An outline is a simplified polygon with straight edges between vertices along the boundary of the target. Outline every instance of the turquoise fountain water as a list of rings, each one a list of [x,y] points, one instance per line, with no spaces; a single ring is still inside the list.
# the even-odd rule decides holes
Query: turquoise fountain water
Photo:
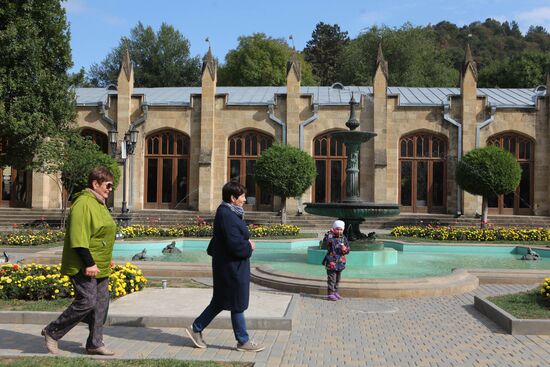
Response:
[[[550,271],[550,248],[536,251],[543,257],[541,261],[521,261],[521,256],[527,252],[525,248],[513,246],[476,246],[434,245],[403,245],[397,242],[385,241],[385,248],[394,250],[398,259],[398,264],[383,264],[375,266],[364,266],[363,259],[355,256],[363,252],[356,251],[349,254],[345,277],[350,278],[412,278],[450,274],[453,268],[536,269]],[[308,263],[308,249],[318,244],[318,240],[296,240],[294,241],[256,241],[257,248],[252,257],[252,265],[270,264],[275,270],[311,276],[325,276],[326,272],[320,262]],[[180,254],[163,255],[161,251],[172,240],[157,242],[116,242],[113,257],[119,261],[128,261],[136,253],[146,248],[147,254],[156,261],[179,262],[202,264],[210,264],[211,258],[206,254],[207,240],[189,240],[176,240],[176,246],[184,252]]]

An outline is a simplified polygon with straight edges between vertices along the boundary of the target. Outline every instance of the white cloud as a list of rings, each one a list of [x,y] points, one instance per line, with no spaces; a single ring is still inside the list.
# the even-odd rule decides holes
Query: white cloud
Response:
[[[520,13],[516,16],[517,20],[527,27],[530,25],[539,25],[543,26],[548,30],[550,26],[550,7],[541,7],[529,11]]]
[[[69,0],[63,3],[68,15],[79,16],[83,15],[88,17],[95,18],[99,21],[110,26],[125,26],[127,23],[126,19],[115,15],[107,14],[101,11],[96,8],[88,6],[84,0]]]
[[[91,12],[92,8],[91,10],[82,0],[69,0],[67,1],[62,3],[62,6],[66,9],[67,13],[72,14],[85,14]]]

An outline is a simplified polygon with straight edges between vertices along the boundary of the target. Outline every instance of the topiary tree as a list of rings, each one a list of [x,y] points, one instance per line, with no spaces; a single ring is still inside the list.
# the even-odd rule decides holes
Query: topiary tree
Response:
[[[311,156],[297,148],[291,146],[276,144],[264,151],[256,163],[254,177],[259,186],[264,190],[268,192],[281,197],[281,223],[286,224],[286,201],[287,197],[294,197],[302,195],[312,184],[317,174],[314,161]]]
[[[485,228],[487,223],[488,203],[488,198],[492,195],[506,194],[514,191],[520,182],[521,176],[521,168],[515,157],[509,152],[495,146],[488,146],[486,147],[474,149],[464,156],[462,160],[458,163],[456,172],[457,182],[460,187],[471,194],[482,196],[482,207],[481,228]]]

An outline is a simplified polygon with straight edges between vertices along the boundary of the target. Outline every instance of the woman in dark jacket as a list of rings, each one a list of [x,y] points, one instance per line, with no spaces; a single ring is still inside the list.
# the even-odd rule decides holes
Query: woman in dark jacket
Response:
[[[210,303],[201,314],[186,331],[197,348],[207,348],[201,333],[222,310],[230,310],[233,329],[237,343],[237,350],[258,352],[264,349],[264,347],[250,340],[246,328],[244,312],[249,306],[250,260],[255,244],[250,239],[250,235],[244,220],[245,187],[236,181],[230,181],[223,186],[222,193],[223,200],[217,210],[214,222],[214,234],[207,250],[212,259],[213,285],[213,295]]]

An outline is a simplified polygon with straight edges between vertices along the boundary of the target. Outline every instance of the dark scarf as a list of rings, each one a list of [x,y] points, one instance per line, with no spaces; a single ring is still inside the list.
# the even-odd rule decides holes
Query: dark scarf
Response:
[[[233,212],[241,218],[241,220],[244,220],[244,209],[240,206],[225,202],[226,201],[222,201],[221,204],[227,207]]]

